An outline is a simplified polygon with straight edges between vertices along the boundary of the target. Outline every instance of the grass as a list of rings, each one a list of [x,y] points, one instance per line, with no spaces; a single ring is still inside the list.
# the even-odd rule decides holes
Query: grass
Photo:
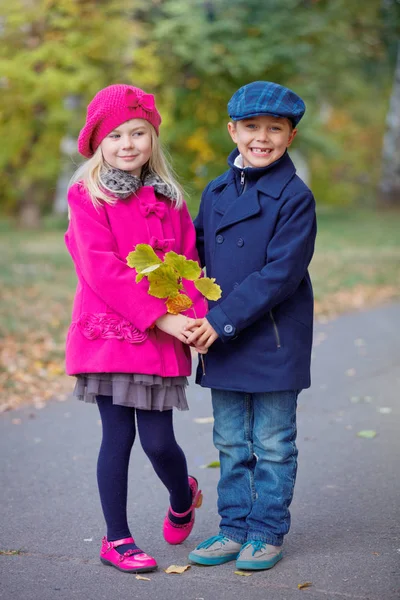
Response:
[[[65,390],[71,391],[72,381],[64,375],[64,339],[69,322],[76,279],[73,265],[64,245],[62,228],[52,229],[46,226],[41,232],[29,232],[16,230],[8,223],[0,221],[0,374],[0,411],[27,402],[40,406],[49,398],[62,395]],[[400,297],[400,212],[390,212],[323,210],[318,215],[318,234],[315,255],[310,269],[314,287],[317,317],[331,317],[346,311],[362,308]]]
[[[346,210],[323,210],[318,215],[318,233],[315,253],[310,269],[314,287],[317,315],[336,314],[349,310],[369,306],[390,299],[400,297],[400,211]]]

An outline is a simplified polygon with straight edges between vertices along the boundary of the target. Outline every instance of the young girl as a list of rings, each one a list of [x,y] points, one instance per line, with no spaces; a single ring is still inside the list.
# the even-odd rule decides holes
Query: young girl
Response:
[[[202,496],[195,478],[188,475],[185,456],[174,437],[172,409],[187,410],[185,388],[191,369],[191,356],[183,331],[194,321],[187,316],[167,314],[165,301],[148,295],[148,284],[145,277],[139,284],[135,282],[135,272],[126,264],[126,257],[138,243],[149,243],[161,259],[170,249],[197,261],[194,228],[179,186],[174,180],[160,146],[158,135],[161,118],[152,95],[129,85],[112,85],[98,92],[87,108],[87,120],[78,138],[79,152],[89,160],[76,172],[68,194],[70,221],[65,240],[75,265],[78,281],[71,323],[67,338],[66,357],[66,372],[77,377],[74,395],[87,402],[97,403],[101,416],[103,435],[97,466],[97,476],[101,502],[108,532],[102,541],[100,556],[102,562],[125,572],[151,571],[157,568],[156,560],[139,549],[131,535],[127,520],[127,491],[129,458],[136,434],[135,415],[141,443],[157,474],[169,492],[170,506],[164,521],[163,536],[169,544],[178,544],[187,538],[193,528],[195,508],[201,505]],[[184,283],[193,301],[197,316],[205,316],[206,301],[189,281]]]

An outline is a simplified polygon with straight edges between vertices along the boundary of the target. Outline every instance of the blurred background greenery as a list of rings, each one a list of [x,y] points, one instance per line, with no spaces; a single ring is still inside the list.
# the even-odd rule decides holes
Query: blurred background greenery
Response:
[[[382,170],[382,145],[394,79],[400,20],[400,8],[398,0],[366,0],[361,3],[344,0],[126,0],[13,0],[0,6],[0,83],[1,89],[0,206],[3,214],[18,216],[26,224],[32,224],[42,216],[65,208],[65,184],[80,159],[75,152],[76,136],[84,122],[87,103],[99,89],[111,83],[129,82],[155,94],[163,118],[162,137],[173,158],[176,170],[189,193],[191,209],[195,212],[200,192],[206,183],[226,169],[226,156],[233,147],[226,130],[226,103],[237,88],[253,80],[271,80],[291,87],[305,99],[307,108],[294,148],[299,167],[313,189],[319,204],[372,206],[376,201]]]
[[[204,184],[226,169],[226,159],[233,146],[226,129],[226,103],[237,88],[253,80],[271,80],[292,88],[303,97],[308,107],[291,152],[298,170],[314,192],[318,205],[319,229],[316,253],[311,268],[315,291],[317,318],[329,318],[341,312],[400,297],[400,62],[399,55],[400,0],[245,0],[15,0],[0,4],[0,341],[0,410],[17,404],[27,397],[39,404],[62,390],[63,350],[75,280],[72,265],[63,245],[63,232],[67,225],[66,189],[71,175],[82,159],[76,152],[76,137],[84,122],[87,103],[100,88],[113,83],[132,83],[154,94],[163,119],[161,136],[186,191],[191,214],[195,214]]]

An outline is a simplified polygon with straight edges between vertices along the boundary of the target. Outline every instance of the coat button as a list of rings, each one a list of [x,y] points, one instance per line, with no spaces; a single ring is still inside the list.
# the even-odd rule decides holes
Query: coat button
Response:
[[[240,237],[237,241],[237,245],[238,247],[242,247],[244,244],[244,240],[241,238]]]
[[[222,244],[224,240],[224,239],[223,235],[219,234],[218,236],[217,234],[216,240],[218,244]]]
[[[224,332],[228,334],[229,334],[233,332],[233,326],[229,324],[228,324],[224,326]]]

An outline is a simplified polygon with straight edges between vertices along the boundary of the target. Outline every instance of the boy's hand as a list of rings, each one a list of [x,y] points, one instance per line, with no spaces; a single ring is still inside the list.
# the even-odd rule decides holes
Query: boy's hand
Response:
[[[166,333],[175,337],[183,343],[188,344],[187,334],[187,330],[194,326],[195,320],[180,314],[174,315],[168,313],[156,320],[155,324],[158,328]]]
[[[206,318],[191,320],[191,323],[186,326],[187,343],[194,345],[196,349],[200,352],[199,348],[207,350],[219,336]]]

